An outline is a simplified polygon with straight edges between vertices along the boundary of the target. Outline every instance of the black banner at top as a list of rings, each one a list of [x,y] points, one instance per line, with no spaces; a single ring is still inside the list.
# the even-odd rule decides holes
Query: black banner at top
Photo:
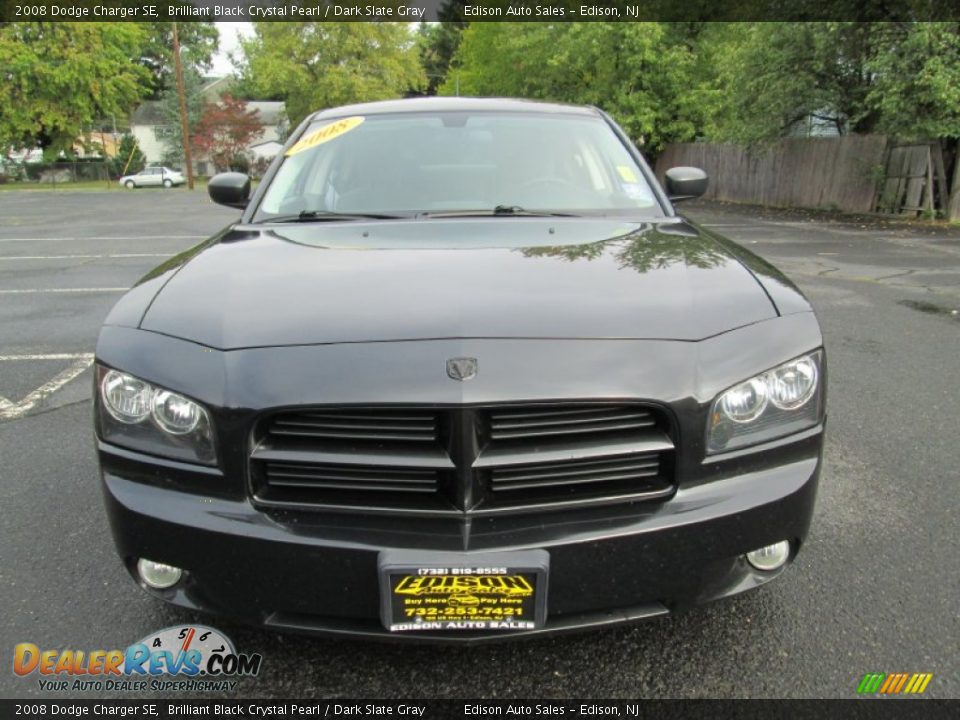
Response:
[[[474,0],[467,2],[460,0],[195,0],[176,2],[165,0],[0,0],[0,21],[255,21],[288,22],[326,21],[366,22],[385,21],[408,22],[451,20],[479,22],[539,21],[543,22],[718,21],[960,21],[960,0]]]
[[[359,718],[395,718],[419,720],[484,720],[508,718],[537,718],[541,720],[606,720],[610,718],[644,720],[788,720],[936,720],[956,717],[957,701],[935,700],[898,701],[870,700],[772,700],[750,701],[715,700],[557,700],[502,699],[490,700],[444,700],[272,699],[240,700],[229,698],[203,700],[169,697],[116,700],[64,699],[0,700],[0,719],[39,720],[112,717],[163,720],[170,718],[284,718],[344,720]]]

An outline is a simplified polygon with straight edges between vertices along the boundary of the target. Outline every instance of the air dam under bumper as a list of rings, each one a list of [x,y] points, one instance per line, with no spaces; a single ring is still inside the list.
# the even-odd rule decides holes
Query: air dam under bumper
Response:
[[[132,452],[122,460],[101,443],[101,466],[108,512],[117,548],[131,571],[140,556],[186,569],[187,579],[174,590],[150,592],[175,605],[231,617],[242,622],[302,633],[383,639],[478,642],[614,625],[663,614],[749,589],[775,578],[783,569],[761,574],[741,558],[746,552],[787,538],[794,554],[806,535],[812,514],[821,461],[819,443],[803,443],[805,451],[787,464],[678,489],[674,498],[662,503],[640,503],[614,508],[473,521],[388,518],[263,512],[246,501],[204,497],[127,479]],[[493,552],[543,548],[551,555],[546,625],[538,630],[430,633],[388,633],[379,620],[378,555],[385,549]]]

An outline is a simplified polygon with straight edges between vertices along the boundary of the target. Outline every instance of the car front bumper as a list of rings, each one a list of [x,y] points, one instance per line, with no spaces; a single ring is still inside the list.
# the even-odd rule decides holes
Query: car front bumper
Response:
[[[186,577],[174,589],[149,592],[177,606],[231,617],[245,623],[302,633],[387,639],[476,642],[621,624],[674,611],[753,588],[778,576],[785,568],[769,572],[756,571],[743,559],[746,552],[784,540],[791,542],[791,561],[805,538],[813,510],[821,462],[822,425],[791,441],[778,466],[766,467],[730,460],[730,471],[718,479],[679,488],[671,500],[526,517],[461,519],[407,518],[265,511],[247,500],[200,496],[163,486],[164,475],[174,476],[185,467],[100,443],[101,470],[108,513],[118,551],[134,578],[136,561],[145,558],[186,569]],[[442,633],[389,633],[380,622],[379,553],[397,549],[494,553],[541,548],[550,554],[546,624],[537,630]]]

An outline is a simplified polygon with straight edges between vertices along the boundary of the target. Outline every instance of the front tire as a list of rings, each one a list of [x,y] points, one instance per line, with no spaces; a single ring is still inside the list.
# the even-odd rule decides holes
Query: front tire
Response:
[[[132,180],[128,180],[124,183],[126,188],[131,190],[136,188],[136,183]]]
[[[173,185],[172,181],[166,178],[163,182],[163,187],[168,189],[172,187]]]

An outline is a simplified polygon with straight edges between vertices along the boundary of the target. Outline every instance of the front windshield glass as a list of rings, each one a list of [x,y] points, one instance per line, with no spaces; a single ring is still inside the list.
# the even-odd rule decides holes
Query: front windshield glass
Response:
[[[598,117],[540,113],[424,112],[324,120],[310,127],[289,151],[256,212],[258,221],[328,213],[414,216],[464,212],[553,212],[573,215],[662,216],[661,209],[639,166],[609,126]]]

